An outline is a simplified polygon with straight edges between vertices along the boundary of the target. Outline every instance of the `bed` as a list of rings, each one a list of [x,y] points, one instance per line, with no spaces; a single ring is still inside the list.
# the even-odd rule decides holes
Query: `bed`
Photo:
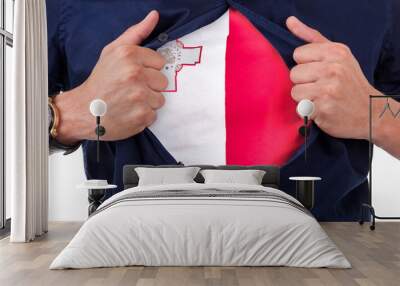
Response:
[[[343,254],[331,240],[308,210],[292,197],[279,190],[279,168],[271,166],[197,166],[203,169],[253,169],[265,171],[260,185],[204,183],[204,179],[200,173],[195,178],[195,183],[142,186],[138,186],[139,177],[136,172],[138,165],[129,165],[124,168],[124,182],[125,190],[106,200],[87,220],[72,240],[50,265],[50,269],[113,267],[138,265],[151,266],[272,266],[350,268],[350,264]]]

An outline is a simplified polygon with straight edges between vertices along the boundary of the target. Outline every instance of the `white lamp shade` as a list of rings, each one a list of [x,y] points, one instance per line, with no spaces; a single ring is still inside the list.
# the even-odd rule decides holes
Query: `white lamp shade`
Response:
[[[314,103],[311,101],[307,99],[303,99],[298,103],[296,111],[297,111],[298,115],[302,117],[302,118],[306,117],[310,117],[313,113],[315,109]]]
[[[101,116],[100,117],[105,115],[107,111],[107,105],[103,100],[99,99],[94,99],[90,104],[90,111],[92,115],[96,117],[99,116]]]

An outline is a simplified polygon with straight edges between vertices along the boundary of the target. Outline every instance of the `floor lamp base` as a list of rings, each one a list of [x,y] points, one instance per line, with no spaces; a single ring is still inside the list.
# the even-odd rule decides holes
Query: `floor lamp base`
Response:
[[[365,210],[369,211],[370,214],[372,218],[372,221],[370,226],[370,230],[375,230],[376,222],[376,218],[383,220],[400,220],[400,217],[381,217],[375,214],[375,208],[368,204],[363,203],[365,204],[362,204],[361,208],[359,224],[362,225],[364,224],[364,218]]]

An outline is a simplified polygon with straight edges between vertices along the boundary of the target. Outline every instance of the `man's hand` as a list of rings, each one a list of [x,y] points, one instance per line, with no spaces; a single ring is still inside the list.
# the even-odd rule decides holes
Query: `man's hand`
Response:
[[[95,139],[95,121],[89,110],[90,102],[96,98],[104,99],[108,106],[108,111],[102,122],[107,131],[102,140],[118,140],[127,138],[140,132],[155,121],[157,111],[165,102],[164,98],[160,91],[164,90],[168,83],[166,78],[160,71],[165,63],[164,58],[153,50],[139,46],[142,41],[148,37],[158,23],[159,17],[157,11],[152,11],[139,23],[131,27],[118,38],[104,48],[97,63],[88,79],[80,86],[73,90],[61,94],[56,97],[56,105],[60,110],[61,120],[57,139],[62,143],[70,144],[83,139]]]
[[[294,35],[309,43],[296,49],[293,56],[297,64],[291,71],[290,76],[294,86],[292,90],[292,98],[298,102],[303,99],[310,99],[315,103],[316,109],[311,119],[324,131],[332,136],[340,138],[368,139],[368,131],[369,95],[376,95],[381,94],[368,81],[364,75],[358,62],[346,45],[330,41],[317,31],[307,26],[294,17],[289,17],[286,22],[288,28]]]

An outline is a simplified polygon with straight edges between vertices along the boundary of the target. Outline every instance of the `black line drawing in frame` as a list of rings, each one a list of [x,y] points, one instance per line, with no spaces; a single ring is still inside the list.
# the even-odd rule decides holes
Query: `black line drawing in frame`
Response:
[[[360,218],[359,223],[362,225],[364,222],[364,217],[366,209],[370,213],[372,220],[370,227],[371,230],[375,230],[375,223],[376,218],[384,220],[400,220],[400,217],[384,217],[376,215],[374,207],[372,205],[372,188],[373,184],[372,179],[372,166],[373,148],[374,144],[372,142],[373,133],[372,126],[372,105],[374,100],[382,99],[386,99],[386,103],[379,117],[380,120],[389,109],[389,113],[390,112],[394,119],[400,119],[400,110],[395,113],[390,105],[389,99],[394,99],[400,101],[400,95],[388,95],[384,96],[380,95],[370,95],[369,98],[369,190],[368,203],[364,203],[361,205]]]

